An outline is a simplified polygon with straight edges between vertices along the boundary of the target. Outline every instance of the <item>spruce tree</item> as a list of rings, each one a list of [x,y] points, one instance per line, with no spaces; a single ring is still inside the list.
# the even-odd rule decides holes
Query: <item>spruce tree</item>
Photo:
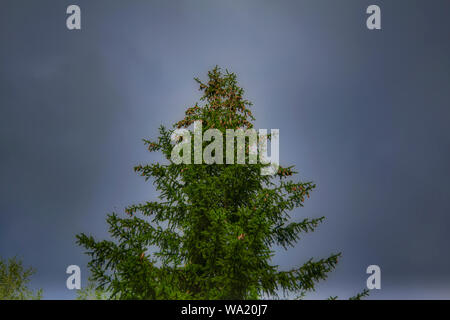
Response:
[[[281,295],[291,297],[314,290],[317,282],[326,278],[328,273],[334,269],[340,254],[334,254],[322,259],[311,259],[300,266],[287,271],[272,263],[275,244],[287,249],[293,247],[304,233],[311,232],[323,221],[324,217],[292,219],[289,213],[303,204],[315,187],[314,182],[294,181],[294,166],[280,167],[275,175],[261,175],[261,169],[265,164],[198,164],[177,164],[170,159],[174,144],[170,137],[177,128],[190,128],[195,121],[202,121],[202,131],[215,127],[225,134],[226,129],[253,128],[254,118],[250,109],[252,104],[243,97],[245,91],[237,85],[236,74],[216,68],[208,72],[207,82],[196,80],[203,95],[200,102],[187,109],[184,118],[167,130],[163,125],[159,130],[159,137],[154,141],[143,139],[150,152],[161,152],[165,159],[164,163],[156,163],[136,166],[134,170],[147,180],[152,179],[161,200],[128,206],[123,214],[111,213],[107,219],[112,240],[96,241],[93,237],[83,234],[77,235],[77,243],[86,249],[91,258],[89,265],[93,280],[98,283],[99,287],[112,293],[112,297],[123,299],[246,299],[277,298]],[[246,161],[250,154],[246,149]],[[295,214],[301,214],[300,210],[295,210]]]

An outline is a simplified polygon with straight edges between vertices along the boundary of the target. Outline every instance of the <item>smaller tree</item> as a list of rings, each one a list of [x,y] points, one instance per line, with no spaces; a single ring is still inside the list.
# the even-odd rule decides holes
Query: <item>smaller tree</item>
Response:
[[[30,277],[36,272],[32,267],[25,269],[21,261],[16,257],[14,257],[7,260],[7,261],[0,259],[0,300],[38,300],[42,298],[42,289],[40,289],[35,292],[27,287],[30,281]]]

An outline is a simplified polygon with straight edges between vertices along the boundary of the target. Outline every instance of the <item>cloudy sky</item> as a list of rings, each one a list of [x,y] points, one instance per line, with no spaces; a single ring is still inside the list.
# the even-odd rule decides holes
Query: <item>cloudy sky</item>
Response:
[[[72,299],[76,294],[66,288],[66,266],[74,264],[82,267],[83,285],[87,277],[87,258],[75,243],[75,234],[83,232],[102,238],[107,236],[106,213],[155,197],[153,186],[133,173],[133,165],[154,161],[157,157],[147,152],[140,139],[156,136],[159,124],[170,125],[183,117],[184,110],[198,101],[200,95],[193,77],[205,78],[207,71],[217,64],[236,73],[248,99],[254,103],[257,128],[280,128],[280,157],[282,165],[295,164],[302,179],[314,181],[318,187],[304,207],[294,213],[299,217],[327,216],[324,224],[288,252],[277,250],[275,262],[285,268],[297,266],[311,257],[323,257],[338,250],[344,254],[337,269],[309,298],[324,298],[330,295],[346,298],[366,287],[367,265],[380,265],[382,289],[371,291],[371,299],[450,299],[450,216],[450,128],[450,36],[450,1],[379,1],[351,0],[265,1],[257,0],[205,1],[118,1],[2,0],[0,7],[0,257],[5,258],[16,255],[38,270],[31,285],[44,289],[44,297],[50,299]],[[71,3],[81,6],[82,30],[69,31],[66,27],[66,9]],[[382,30],[368,30],[366,9],[371,3],[381,6]]]

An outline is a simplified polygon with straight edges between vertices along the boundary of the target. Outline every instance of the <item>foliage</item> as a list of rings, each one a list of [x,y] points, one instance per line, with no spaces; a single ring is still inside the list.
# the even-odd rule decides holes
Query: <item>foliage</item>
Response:
[[[36,272],[33,268],[24,268],[22,261],[15,257],[6,260],[8,261],[0,259],[0,300],[37,300],[42,298],[42,290],[38,290],[35,292],[27,287],[30,281],[30,277]]]
[[[90,281],[86,287],[81,289],[77,291],[77,295],[76,299],[79,300],[108,300],[111,298],[111,294],[108,292],[99,288],[98,287],[95,282],[91,281]]]
[[[369,291],[368,289],[364,289],[363,291],[348,299],[351,300],[360,300],[365,297],[369,296]]]

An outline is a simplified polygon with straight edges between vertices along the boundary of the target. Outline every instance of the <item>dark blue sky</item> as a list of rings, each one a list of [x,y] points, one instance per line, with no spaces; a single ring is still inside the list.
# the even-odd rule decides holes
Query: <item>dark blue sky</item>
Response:
[[[450,1],[419,1],[312,0],[306,1],[136,1],[60,1],[2,0],[0,14],[0,257],[17,255],[38,270],[32,286],[44,288],[44,298],[73,298],[75,294],[65,288],[66,266],[76,263],[82,267],[85,285],[87,258],[75,243],[75,234],[85,232],[102,238],[107,236],[106,213],[156,197],[153,187],[133,173],[134,164],[154,161],[158,157],[148,153],[140,140],[145,137],[156,137],[159,124],[170,125],[183,117],[184,110],[200,98],[193,76],[203,77],[216,64],[237,73],[239,82],[246,90],[246,97],[253,102],[257,128],[280,128],[280,164],[295,164],[302,179],[315,181],[318,187],[304,208],[295,212],[296,218],[326,216],[326,221],[315,233],[305,236],[296,248],[285,253],[279,250],[275,261],[286,268],[300,264],[310,257],[323,257],[332,252],[343,251],[343,256],[336,271],[309,298],[322,298],[335,294],[345,299],[365,287],[367,265],[378,264],[382,273],[382,289],[372,292],[371,298],[450,298],[450,255],[448,251],[450,219],[450,128],[450,20]],[[380,5],[382,12],[382,31],[369,31],[366,27],[366,7],[372,4]],[[82,9],[82,31],[66,30],[66,7],[77,3]]]

